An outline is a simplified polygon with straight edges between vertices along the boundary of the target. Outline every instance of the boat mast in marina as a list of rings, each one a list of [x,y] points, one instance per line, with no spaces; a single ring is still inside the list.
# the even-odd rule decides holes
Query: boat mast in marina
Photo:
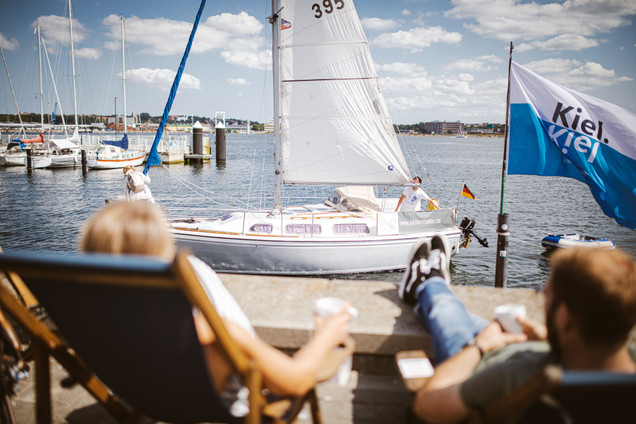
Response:
[[[26,135],[21,117],[20,111],[18,105],[15,95],[12,83],[4,54],[2,47],[2,43],[0,43],[0,51],[6,72],[10,87],[14,102],[16,108],[17,114],[20,124],[21,131],[24,136],[26,137]]]
[[[125,60],[125,55],[124,44],[125,36],[124,21],[124,17],[122,16],[120,17],[121,29],[121,40],[122,62],[122,82],[123,98],[124,134],[126,137],[127,133],[127,124],[126,93]]]
[[[74,49],[73,32],[73,24],[71,0],[68,0],[69,14],[69,22],[70,38],[71,52],[72,74],[73,89],[74,107],[74,112],[75,126],[73,139],[79,132],[78,114],[77,101],[76,80],[75,59]]]

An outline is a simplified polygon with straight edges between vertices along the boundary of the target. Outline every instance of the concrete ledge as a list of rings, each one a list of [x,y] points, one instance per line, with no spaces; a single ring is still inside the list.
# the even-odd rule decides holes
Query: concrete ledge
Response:
[[[424,349],[431,354],[429,337],[410,308],[398,298],[396,284],[390,282],[370,281],[334,280],[311,278],[256,276],[223,273],[220,277],[245,311],[259,335],[271,344],[281,349],[295,350],[306,343],[310,336],[313,326],[313,311],[315,299],[325,296],[341,297],[348,300],[359,310],[359,317],[351,324],[350,332],[356,343],[356,354],[387,355],[392,356],[400,350],[415,349]],[[531,289],[500,289],[481,287],[453,286],[454,293],[466,303],[469,312],[491,320],[495,305],[512,302],[526,304],[529,317],[543,321],[543,296]]]

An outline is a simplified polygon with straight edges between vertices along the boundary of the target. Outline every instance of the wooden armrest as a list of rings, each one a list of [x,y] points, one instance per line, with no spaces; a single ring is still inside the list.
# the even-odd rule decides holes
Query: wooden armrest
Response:
[[[318,373],[315,381],[318,383],[326,381],[334,377],[337,372],[340,365],[345,361],[347,357],[352,356],[355,350],[355,342],[352,337],[348,337],[341,346],[331,351],[324,360]]]
[[[405,386],[407,390],[414,393],[424,386],[434,371],[431,363],[426,354],[423,350],[410,350],[398,352],[395,356],[395,361]]]

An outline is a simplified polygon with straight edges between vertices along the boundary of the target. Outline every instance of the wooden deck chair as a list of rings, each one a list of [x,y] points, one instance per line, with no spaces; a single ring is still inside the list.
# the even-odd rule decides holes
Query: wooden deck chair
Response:
[[[138,411],[156,420],[170,422],[235,422],[214,387],[195,330],[192,318],[192,306],[199,308],[211,326],[226,355],[249,390],[249,413],[244,422],[260,423],[263,416],[272,416],[275,422],[292,422],[307,400],[310,404],[314,422],[321,422],[315,389],[301,399],[287,399],[269,402],[262,392],[262,377],[258,368],[233,341],[200,284],[184,252],[179,252],[171,264],[145,257],[85,254],[75,255],[41,254],[8,252],[0,255],[0,270],[19,274],[73,349],[85,362],[90,370],[121,399]],[[342,354],[326,367],[335,372],[339,360],[346,356]],[[39,387],[38,393],[48,391],[48,387]],[[0,295],[3,305],[6,296]]]
[[[476,411],[471,418],[471,423],[489,423],[496,422],[516,412],[518,413],[518,423],[574,423],[636,423],[636,411],[633,403],[636,399],[636,374],[602,372],[598,371],[565,371],[558,365],[548,365],[542,372],[511,392],[495,400],[480,411]]]

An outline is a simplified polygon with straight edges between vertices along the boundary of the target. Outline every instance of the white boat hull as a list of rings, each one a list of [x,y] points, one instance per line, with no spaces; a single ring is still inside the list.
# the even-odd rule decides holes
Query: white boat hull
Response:
[[[50,155],[51,163],[49,166],[51,168],[64,168],[73,167],[77,166],[81,164],[81,154],[77,155],[73,154],[71,155]]]
[[[433,234],[398,239],[374,237],[362,240],[284,240],[250,239],[228,236],[209,236],[186,231],[173,231],[179,246],[190,249],[195,255],[205,261],[218,272],[283,275],[322,275],[387,271],[404,269],[415,246],[422,241],[431,238]],[[454,254],[458,251],[462,232],[458,231],[445,233]]]
[[[113,169],[122,168],[126,166],[138,166],[144,163],[145,159],[145,153],[137,153],[131,157],[119,158],[107,158],[109,159],[93,158],[89,159],[87,162],[88,167],[92,169]]]
[[[25,166],[26,154],[27,153],[22,153],[18,154],[6,154],[5,157],[5,161],[4,166]]]
[[[377,235],[377,218],[369,215],[357,215],[335,212],[323,212],[311,214],[286,214],[282,219],[279,215],[273,217],[255,213],[236,213],[217,220],[171,220],[171,230],[179,246],[188,249],[218,272],[282,275],[323,275],[386,271],[404,269],[414,248],[424,240],[429,240],[436,234],[444,234],[449,242],[452,256],[457,253],[462,239],[462,231],[454,225],[441,226],[437,223],[431,224],[428,230],[421,230],[408,234],[397,234]],[[279,229],[295,225],[320,227],[320,234],[283,234]],[[347,226],[367,225],[369,230],[358,234],[334,234],[333,229],[337,224]],[[256,226],[272,227],[267,235],[257,233]],[[422,215],[426,219],[432,217],[431,213]],[[397,219],[398,214],[394,213],[393,218]],[[448,210],[445,216],[450,219]]]
[[[39,169],[46,168],[50,166],[52,162],[49,156],[33,156],[32,159],[32,167],[35,169]],[[28,164],[28,158],[25,158],[23,163],[26,167]]]
[[[581,247],[593,248],[614,249],[616,245],[611,240],[605,239],[598,239],[591,237],[582,236],[578,234],[559,234],[557,235],[547,235],[542,241],[542,246],[549,249]]]

